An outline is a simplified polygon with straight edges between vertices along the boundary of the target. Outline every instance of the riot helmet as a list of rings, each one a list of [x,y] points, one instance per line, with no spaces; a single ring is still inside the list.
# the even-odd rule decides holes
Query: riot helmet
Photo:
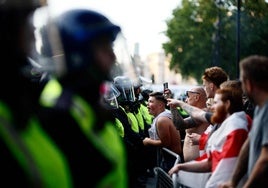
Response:
[[[118,107],[118,103],[117,98],[119,97],[120,93],[120,92],[116,87],[113,82],[109,81],[106,81],[106,83],[105,81],[103,85],[102,83],[102,91],[103,89],[102,93],[104,94],[102,94],[104,105],[105,106],[109,109],[117,109]]]
[[[96,83],[101,83],[106,80],[111,80],[120,75],[127,75],[132,81],[137,80],[137,73],[132,59],[129,53],[125,38],[120,27],[114,24],[107,18],[103,15],[92,10],[84,9],[71,9],[66,11],[65,11],[57,16],[49,15],[49,9],[47,12],[47,18],[44,25],[42,23],[37,32],[36,32],[41,42],[39,49],[40,57],[39,63],[41,62],[43,68],[62,80],[74,80],[78,74],[79,79],[83,79],[83,83],[86,83],[86,80]],[[109,58],[113,56],[113,60],[105,64],[96,60],[96,46],[102,44],[102,39],[105,40],[110,55]],[[81,72],[86,73],[87,76],[81,77]],[[95,80],[90,81],[91,77]]]
[[[138,82],[135,83],[134,88],[135,94],[137,99],[140,101],[144,100],[143,91],[146,90],[148,91],[149,89],[149,91],[153,89],[151,89],[152,82],[153,81],[145,77],[141,76],[138,77]]]
[[[13,10],[20,11],[31,11],[41,6],[43,6],[47,3],[46,0],[13,0],[0,0],[0,7],[1,11],[5,11],[3,10],[9,11]]]
[[[3,55],[7,55],[13,49],[15,44],[20,49],[15,52],[19,55],[23,54],[24,55],[29,53],[32,47],[32,43],[34,43],[34,38],[32,32],[33,31],[32,20],[31,14],[39,7],[43,6],[46,2],[45,1],[41,2],[40,0],[23,0],[25,1],[17,0],[0,0],[0,22],[2,26],[0,29],[0,41],[1,45],[4,44],[3,49],[1,47],[1,52],[3,52]],[[22,40],[22,38],[25,39],[26,40]],[[7,54],[4,53],[7,52]]]
[[[127,104],[135,101],[135,96],[134,89],[132,81],[128,77],[124,76],[118,76],[114,78],[114,83],[115,87],[119,90],[120,94],[117,99],[120,105],[121,104]]]
[[[109,43],[111,47],[118,34],[121,30],[121,28],[113,23],[103,15],[92,10],[84,9],[73,9],[67,10],[56,16],[46,16],[48,17],[45,24],[39,29],[39,33],[41,40],[41,56],[46,57],[46,61],[43,61],[43,66],[57,77],[61,78],[70,75],[78,74],[82,71],[88,71],[97,81],[107,80],[110,73],[111,68],[115,62],[104,64],[97,62],[95,52],[99,45],[103,43]],[[115,56],[113,51],[107,46],[107,51],[110,50],[110,55]],[[48,60],[50,56],[53,67],[51,69],[51,63],[45,64],[51,60]]]
[[[0,23],[2,26],[0,29],[0,45],[1,57],[4,59],[8,59],[9,63],[6,64],[4,69],[1,72],[1,76],[5,76],[8,72],[7,69],[14,69],[22,66],[24,70],[20,70],[23,74],[26,73],[25,77],[26,76],[31,76],[31,67],[27,73],[24,68],[32,66],[26,58],[31,52],[35,41],[33,30],[32,17],[32,13],[38,8],[46,4],[46,1],[36,0],[0,0]]]
[[[110,20],[101,14],[90,10],[82,9],[73,10],[67,11],[61,15],[57,18],[56,23],[59,33],[61,40],[67,67],[68,72],[75,71],[90,67],[93,69],[90,69],[96,71],[99,69],[95,69],[94,61],[94,57],[92,57],[93,46],[92,45],[97,38],[101,36],[105,36],[111,43],[114,41],[117,35],[121,31],[120,27],[110,22]]]

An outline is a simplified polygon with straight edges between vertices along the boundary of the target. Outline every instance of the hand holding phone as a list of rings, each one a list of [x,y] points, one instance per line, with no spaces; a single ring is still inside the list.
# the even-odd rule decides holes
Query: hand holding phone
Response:
[[[171,97],[171,92],[169,88],[168,87],[168,82],[167,82],[163,83],[164,92],[163,90],[164,97],[166,98],[166,99]]]
[[[168,90],[168,82],[165,82],[164,84],[163,82],[164,92],[167,88]]]

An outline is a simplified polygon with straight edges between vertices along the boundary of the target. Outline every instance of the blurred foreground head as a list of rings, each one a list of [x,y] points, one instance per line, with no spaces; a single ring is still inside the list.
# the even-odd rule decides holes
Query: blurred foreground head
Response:
[[[15,10],[20,12],[21,11],[26,11],[28,12],[33,10],[37,8],[38,7],[43,6],[47,3],[46,0],[22,0],[24,1],[18,0],[0,0],[0,5],[1,11],[8,11]]]
[[[33,31],[34,31],[31,18],[31,14],[39,7],[43,6],[45,3],[45,1],[35,0],[0,0],[0,22],[1,26],[0,31],[0,48],[1,58],[8,60],[18,59],[22,57],[28,56],[31,52],[33,46],[34,40],[34,36]],[[17,64],[11,63],[5,63],[5,67],[14,68],[21,65],[21,63]],[[5,72],[7,70],[3,69]]]
[[[263,95],[265,96],[268,92],[268,57],[260,55],[251,55],[241,60],[239,65],[240,69],[240,79],[242,83],[242,87],[245,94],[249,99],[255,103],[255,105],[262,105],[260,104],[264,102],[260,99],[265,98]]]
[[[74,76],[78,74],[82,75],[86,72],[95,81],[101,81],[107,78],[108,75],[115,62],[115,55],[113,49],[113,43],[121,30],[120,27],[110,22],[110,20],[100,13],[91,10],[83,9],[71,9],[73,10],[68,10],[55,17],[51,18],[47,11],[47,19],[44,24],[39,30],[41,41],[40,55],[47,60],[45,61],[41,61],[44,68],[52,72],[57,77],[62,79],[67,77]],[[36,14],[37,17],[41,18],[45,11],[43,9],[43,13]]]
[[[92,10],[84,9],[70,9],[54,17],[49,16],[44,25],[38,29],[39,35],[41,42],[40,53],[43,60],[41,60],[42,66],[45,70],[49,70],[54,75],[62,80],[69,81],[77,79],[84,79],[85,83],[88,79],[88,81],[101,83],[106,80],[111,80],[118,75],[122,75],[129,70],[133,70],[130,56],[125,45],[125,41],[121,32],[121,28],[110,21],[107,17],[100,13]],[[88,75],[85,77],[82,75]]]
[[[6,84],[7,86],[12,85],[10,80],[6,80],[12,76],[13,81],[20,79],[21,81],[21,77],[25,77],[33,81],[40,78],[33,70],[31,63],[28,58],[33,51],[35,42],[33,22],[32,21],[32,15],[36,9],[46,4],[46,1],[34,0],[0,0],[0,25],[1,23],[0,32],[0,54],[1,58],[5,60],[5,63],[2,63],[2,67],[0,71],[0,78],[3,82],[2,86]]]

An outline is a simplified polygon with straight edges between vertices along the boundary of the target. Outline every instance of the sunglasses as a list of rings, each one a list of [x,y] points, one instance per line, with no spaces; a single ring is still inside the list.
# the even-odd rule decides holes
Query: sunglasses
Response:
[[[201,94],[198,92],[190,91],[186,91],[186,96],[189,97],[189,93],[197,94]]]

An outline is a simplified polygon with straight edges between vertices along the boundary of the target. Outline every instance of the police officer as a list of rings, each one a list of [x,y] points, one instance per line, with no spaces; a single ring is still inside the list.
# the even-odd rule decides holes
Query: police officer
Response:
[[[133,81],[129,77],[125,76],[118,76],[114,78],[114,84],[120,93],[120,94],[117,98],[119,108],[112,110],[112,114],[119,120],[122,125],[124,129],[124,135],[123,139],[126,145],[128,157],[128,170],[130,183],[132,188],[138,188],[145,187],[148,176],[147,169],[149,169],[152,159],[151,157],[152,151],[150,147],[145,147],[142,142],[145,136],[144,132],[145,131],[141,129],[140,124],[145,122],[144,121],[141,116],[141,119],[137,118],[136,113],[135,115],[135,110],[138,110],[137,102],[135,94],[134,85]]]
[[[0,148],[1,184],[8,187],[65,187],[67,188],[72,186],[68,165],[66,165],[66,160],[61,151],[50,137],[42,128],[37,118],[36,113],[39,107],[38,102],[39,96],[43,86],[39,81],[41,77],[34,70],[29,57],[32,50],[32,43],[34,42],[33,27],[31,20],[32,13],[39,7],[43,5],[41,2],[32,0],[0,0],[0,51],[2,62],[2,66],[0,70],[0,80],[1,84],[0,101]]]
[[[115,122],[109,111],[102,106],[100,102],[103,83],[105,80],[109,80],[109,73],[114,65],[116,58],[112,46],[121,29],[100,13],[86,9],[72,9],[64,12],[57,17],[53,18],[51,23],[45,25],[48,42],[43,40],[43,45],[50,44],[46,47],[51,48],[51,62],[57,67],[56,71],[51,73],[52,78],[47,84],[44,91],[56,91],[45,102],[39,116],[45,129],[52,137],[59,146],[65,155],[70,168],[71,175],[75,187],[128,187],[128,183],[126,169],[126,158],[124,145],[116,129]],[[61,43],[53,43],[56,41]]]

